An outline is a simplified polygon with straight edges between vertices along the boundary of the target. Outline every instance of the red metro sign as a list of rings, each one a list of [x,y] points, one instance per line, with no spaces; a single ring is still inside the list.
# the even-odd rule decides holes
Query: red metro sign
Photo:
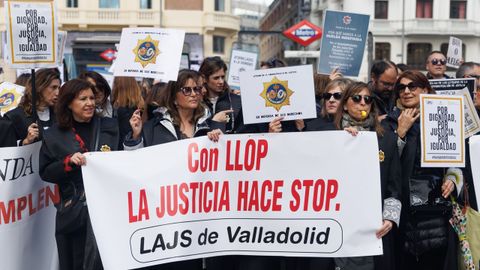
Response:
[[[322,28],[315,25],[306,20],[302,20],[302,21],[286,30],[282,33],[289,38],[303,46],[307,46],[316,40],[321,38],[322,34]]]
[[[104,51],[99,55],[104,59],[105,59],[105,60],[110,62],[116,58],[116,51],[112,49],[108,49]]]

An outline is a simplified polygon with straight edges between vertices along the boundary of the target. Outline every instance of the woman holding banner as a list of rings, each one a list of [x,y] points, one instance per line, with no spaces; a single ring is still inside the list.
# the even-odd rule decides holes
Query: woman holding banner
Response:
[[[132,132],[127,135],[124,144],[124,150],[132,150],[143,147],[161,144],[174,141],[207,135],[212,141],[217,141],[222,132],[218,129],[212,131],[208,125],[208,120],[210,116],[208,109],[202,106],[202,86],[197,84],[199,75],[196,71],[184,69],[180,71],[176,81],[171,81],[167,84],[164,97],[160,103],[160,107],[154,111],[155,117],[143,124],[140,110],[136,110],[130,120]],[[159,266],[146,268],[144,269],[202,269],[202,259],[190,260],[165,264]]]
[[[89,269],[103,269],[89,219],[86,203],[81,168],[86,162],[84,153],[90,151],[107,151],[116,150],[118,145],[118,127],[116,122],[110,118],[103,118],[95,116],[95,102],[94,87],[89,82],[78,79],[74,79],[64,84],[61,89],[59,98],[56,108],[57,123],[45,132],[39,158],[39,169],[40,175],[44,181],[58,184],[61,200],[56,206],[57,210],[56,223],[56,236],[60,265],[60,269],[64,270]]]
[[[425,75],[418,71],[406,71],[398,77],[395,87],[396,105],[386,119],[389,128],[397,134],[397,140],[401,161],[402,173],[402,201],[403,207],[401,217],[399,251],[401,255],[399,262],[401,269],[413,270],[418,269],[457,269],[457,258],[456,251],[458,247],[455,234],[448,221],[451,214],[451,207],[448,198],[455,189],[454,180],[463,176],[460,169],[449,169],[445,175],[446,168],[425,168],[420,166],[420,142],[420,94],[435,94]]]
[[[5,114],[5,118],[11,121],[15,131],[16,139],[19,145],[26,145],[41,140],[42,134],[44,129],[48,129],[54,123],[54,105],[56,104],[61,82],[60,79],[60,72],[56,69],[40,69],[35,72],[35,89],[36,97],[35,104],[36,112],[33,112],[32,87],[31,78],[27,83],[24,94],[17,108],[14,109]]]
[[[382,238],[384,255],[380,256],[344,258],[334,258],[336,269],[348,270],[349,269],[395,269],[394,234],[391,230],[399,226],[401,206],[400,197],[401,184],[400,179],[400,164],[399,160],[395,134],[389,130],[384,129],[377,120],[378,113],[373,102],[373,94],[366,84],[362,82],[354,82],[348,86],[342,97],[337,111],[335,115],[334,124],[337,129],[344,129],[356,137],[359,131],[372,131],[376,132],[378,140],[381,184],[381,195],[383,202],[383,223],[376,233],[376,238]]]

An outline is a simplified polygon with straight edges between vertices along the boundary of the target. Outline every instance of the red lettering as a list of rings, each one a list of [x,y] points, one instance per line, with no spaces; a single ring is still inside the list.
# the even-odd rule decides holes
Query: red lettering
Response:
[[[260,163],[261,159],[265,158],[268,152],[268,141],[264,139],[260,139],[259,141],[258,139],[257,151],[256,168],[257,171],[260,170]]]
[[[322,179],[322,181],[318,181],[318,180],[315,182],[313,198],[313,210],[317,212],[321,211],[323,209],[325,193],[325,183]]]
[[[2,223],[7,224],[11,222],[15,222],[15,200],[11,200],[8,202],[8,206],[6,210],[4,202],[0,201],[0,210],[1,216],[4,222]],[[1,220],[0,219],[0,224],[2,224]]]
[[[326,204],[325,209],[327,212],[330,208],[330,201],[335,198],[338,192],[338,181],[335,179],[329,179],[327,185]],[[339,212],[340,204],[337,204],[335,210]]]
[[[233,171],[234,167],[233,166],[230,162],[231,150],[230,152],[231,146],[231,142],[229,139],[226,143],[226,165],[225,170],[228,171]]]
[[[181,202],[182,200],[183,204],[184,205],[180,205],[179,208],[179,212],[184,215],[187,214],[189,208],[188,199],[188,198],[185,193],[189,191],[188,186],[186,183],[181,183],[179,189],[179,197]]]
[[[266,212],[270,209],[271,204],[271,200],[266,198],[267,197],[266,193],[272,191],[272,184],[270,180],[265,180],[262,185],[261,192],[261,211]]]
[[[244,165],[240,164],[240,147],[241,141],[237,140],[236,142],[235,153],[235,168],[233,168],[237,171],[239,171],[243,170],[243,166]]]
[[[278,203],[278,200],[281,199],[283,194],[282,193],[279,189],[283,187],[283,181],[281,180],[276,180],[274,183],[273,201],[272,206],[272,211],[281,211],[281,204]]]
[[[193,160],[193,153],[197,153],[198,151],[198,145],[195,143],[191,143],[188,147],[188,167],[189,171],[193,173],[197,171],[199,166],[198,161],[199,160]]]
[[[177,189],[177,185],[173,185],[173,187],[171,186],[167,186],[166,190],[167,194],[166,196],[167,204],[167,211],[168,215],[173,216],[175,216],[178,210],[178,204]],[[173,188],[173,192],[172,190]]]
[[[298,210],[300,206],[300,195],[297,190],[300,190],[302,185],[301,186],[301,182],[299,179],[295,179],[292,183],[291,187],[291,191],[293,199],[289,202],[290,210],[294,212],[298,211]]]
[[[28,202],[29,214],[30,216],[36,213],[37,211],[37,210],[33,205],[33,200],[32,196],[34,195],[30,194],[28,196]]]
[[[247,181],[239,181],[237,204],[237,211],[241,211],[247,209],[248,190],[249,182]]]
[[[203,203],[203,207],[205,212],[207,213],[211,211],[212,205],[212,200],[210,199],[208,199],[208,194],[212,192],[213,188],[212,183],[211,181],[206,181],[208,182],[205,182],[204,192],[203,199],[204,197]]]
[[[245,166],[245,170],[250,171],[254,168],[255,162],[255,142],[253,139],[249,139],[246,144],[245,151],[245,157],[244,162]]]
[[[28,197],[24,196],[17,199],[17,220],[21,220],[22,218],[22,211],[26,209],[27,205],[27,198]],[[29,198],[30,200],[28,200],[28,204],[31,205],[31,198],[31,194],[29,194]],[[30,214],[31,215],[32,215],[31,211]]]

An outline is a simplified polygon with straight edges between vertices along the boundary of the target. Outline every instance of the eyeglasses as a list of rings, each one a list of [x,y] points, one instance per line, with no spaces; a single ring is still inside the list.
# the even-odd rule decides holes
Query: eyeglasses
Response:
[[[410,83],[406,85],[404,84],[397,84],[396,88],[400,93],[405,91],[408,86],[409,91],[413,91],[417,90],[417,88],[423,87],[422,85],[414,83],[415,82],[410,82]]]
[[[363,95],[355,95],[351,96],[352,101],[356,103],[360,103],[363,97],[364,102],[368,105],[372,104],[373,100],[372,96],[367,95],[361,96]]]
[[[432,65],[437,65],[439,64],[443,66],[444,65],[446,65],[446,60],[444,59],[432,59],[431,62]]]
[[[186,96],[191,96],[192,94],[192,92],[194,92],[198,95],[200,95],[202,92],[202,86],[196,86],[194,87],[181,87],[180,89],[182,93]]]
[[[323,99],[326,101],[330,100],[332,96],[336,100],[340,100],[342,96],[342,93],[338,92],[334,92],[336,93],[331,94],[333,93],[324,93],[323,95]]]

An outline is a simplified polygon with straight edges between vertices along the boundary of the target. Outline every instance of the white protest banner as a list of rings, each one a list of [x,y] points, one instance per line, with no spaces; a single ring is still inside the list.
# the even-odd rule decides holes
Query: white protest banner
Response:
[[[304,132],[301,140],[296,133],[232,135],[222,136],[217,144],[204,137],[173,142],[128,152],[87,153],[87,164],[82,170],[91,220],[105,269],[129,269],[182,260],[227,255],[296,256],[335,257],[365,256],[382,254],[382,241],[375,236],[375,231],[382,225],[382,210],[377,135],[372,132],[361,132],[356,138],[342,131]],[[363,191],[368,190],[368,197]]]
[[[311,64],[302,66],[295,66],[289,67],[248,71],[240,73],[240,78],[242,93],[242,109],[245,124],[269,122],[276,117],[284,117],[284,120],[316,118],[315,97],[313,79],[313,72]]]
[[[228,84],[231,88],[236,89],[240,89],[240,72],[251,71],[255,70],[257,61],[258,54],[256,53],[245,51],[240,50],[232,49],[229,69],[228,78]]]
[[[429,80],[430,84],[437,94],[444,95],[449,95],[464,96],[464,124],[465,138],[468,138],[479,132],[480,132],[480,119],[476,111],[475,105],[472,99],[471,94],[475,89],[475,78],[466,78],[464,79],[451,79],[433,80]]]
[[[470,154],[471,167],[474,185],[476,197],[476,201],[480,203],[480,135],[476,135],[469,138]]]
[[[55,236],[55,220],[56,210],[53,204],[59,200],[60,196],[57,186],[41,181],[39,174],[38,159],[41,142],[25,146],[17,147],[0,148],[0,249],[2,254],[1,269],[8,269],[23,270],[40,269],[51,270],[58,269],[58,260]]]
[[[117,58],[115,62],[114,76],[124,76],[154,78],[166,82],[170,80],[176,81],[179,69],[185,34],[185,30],[150,28],[123,28]]]
[[[449,44],[446,59],[447,57],[447,60],[446,65],[450,67],[456,68],[458,69],[461,64],[462,58],[462,40],[451,36],[449,40]]]
[[[464,112],[463,97],[459,96],[436,95],[420,94],[421,104],[420,108],[421,130],[421,167],[465,167],[464,122]]]
[[[57,30],[56,13],[54,1],[42,2],[32,2],[8,0],[5,7],[7,32],[7,43],[10,65],[15,68],[55,67],[57,64],[57,41],[58,43]]]
[[[21,86],[7,82],[4,82],[0,84],[0,116],[2,116],[7,112],[16,108],[18,105],[24,92],[25,88]]]

